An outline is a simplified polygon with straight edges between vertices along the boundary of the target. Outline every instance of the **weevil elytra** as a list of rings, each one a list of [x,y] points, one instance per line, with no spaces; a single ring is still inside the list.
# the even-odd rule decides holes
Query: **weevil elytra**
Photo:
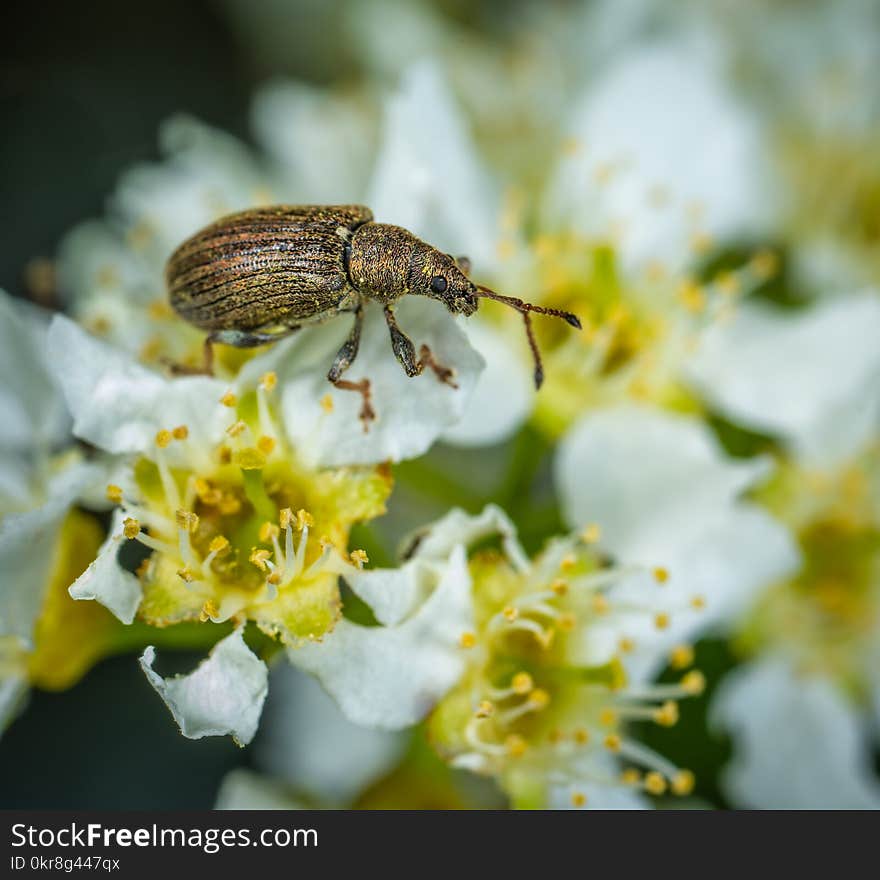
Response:
[[[372,417],[369,380],[354,382],[341,378],[357,356],[366,300],[382,304],[393,351],[408,376],[417,376],[427,367],[447,384],[453,384],[454,370],[438,363],[429,348],[422,344],[417,358],[415,346],[396,323],[393,304],[405,295],[422,295],[441,301],[452,314],[473,315],[481,298],[494,299],[521,312],[535,365],[534,377],[537,388],[544,381],[541,359],[531,323],[532,312],[558,317],[580,330],[579,318],[568,312],[533,305],[513,297],[503,296],[468,279],[469,261],[443,253],[401,227],[374,222],[371,209],[359,205],[323,206],[281,206],[243,211],[221,219],[192,236],[172,254],[165,269],[171,307],[188,322],[208,332],[205,347],[206,370],[210,371],[213,343],[252,348],[275,341],[306,325],[322,322],[344,312],[354,315],[353,327],[329,369],[328,380],[339,388],[358,391],[364,399],[361,414],[365,427]]]

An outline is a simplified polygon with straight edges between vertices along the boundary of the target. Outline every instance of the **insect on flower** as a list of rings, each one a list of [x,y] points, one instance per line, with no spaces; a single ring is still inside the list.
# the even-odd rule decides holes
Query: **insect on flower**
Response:
[[[205,370],[211,372],[213,343],[250,348],[275,341],[308,324],[321,323],[343,313],[354,314],[354,325],[328,371],[328,380],[338,388],[357,391],[364,397],[361,417],[365,425],[375,417],[370,404],[370,380],[351,381],[341,378],[357,357],[366,299],[382,304],[394,354],[409,377],[419,376],[426,366],[443,382],[454,386],[454,370],[437,362],[427,344],[421,346],[417,358],[415,346],[395,321],[394,304],[406,294],[425,296],[441,301],[451,313],[469,316],[477,310],[480,298],[494,299],[521,312],[535,364],[534,379],[537,388],[543,382],[543,369],[531,322],[532,312],[558,317],[580,330],[579,318],[569,312],[532,305],[517,298],[500,295],[468,279],[469,261],[441,252],[401,227],[374,222],[370,208],[356,205],[335,206],[279,206],[250,210],[226,216],[188,239],[170,257],[165,274],[172,307],[185,320],[208,333],[205,345]]]

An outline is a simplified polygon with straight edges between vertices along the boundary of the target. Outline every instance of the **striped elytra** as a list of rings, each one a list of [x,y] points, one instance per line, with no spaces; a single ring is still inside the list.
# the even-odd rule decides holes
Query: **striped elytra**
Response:
[[[247,330],[281,322],[313,320],[335,309],[351,292],[347,272],[346,249],[352,233],[360,226],[372,220],[372,212],[364,206],[279,206],[249,210],[224,217],[188,239],[172,255],[167,263],[166,277],[171,305],[182,318],[204,330],[238,329]]]

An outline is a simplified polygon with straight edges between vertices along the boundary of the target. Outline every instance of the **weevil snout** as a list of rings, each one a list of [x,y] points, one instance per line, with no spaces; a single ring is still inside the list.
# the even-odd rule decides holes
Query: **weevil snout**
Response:
[[[465,316],[469,316],[475,313],[478,307],[478,302],[476,294],[476,287],[473,292],[457,293],[449,303],[449,307],[450,311],[456,314],[461,314]]]

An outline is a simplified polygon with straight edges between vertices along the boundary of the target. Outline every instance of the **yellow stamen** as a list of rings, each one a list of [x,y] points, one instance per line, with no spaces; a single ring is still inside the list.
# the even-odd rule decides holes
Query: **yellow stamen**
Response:
[[[190,533],[195,533],[199,525],[199,516],[193,512],[182,509],[178,509],[175,514],[176,522],[179,528],[184,529]]]
[[[199,616],[201,622],[206,622],[211,619],[217,617],[219,613],[219,608],[214,600],[210,599],[205,601]]]
[[[233,459],[236,465],[243,470],[260,470],[266,465],[266,458],[265,454],[255,447],[249,447],[239,450],[233,454]]]
[[[475,717],[480,718],[487,718],[492,716],[495,711],[495,707],[493,703],[487,700],[482,700],[478,705],[475,713]]]
[[[333,411],[334,405],[332,396],[328,393],[323,396],[320,400],[320,405],[324,412],[329,413]]]
[[[577,561],[574,555],[568,554],[561,560],[560,565],[560,570],[565,571],[570,571],[577,565]]]
[[[688,795],[693,791],[695,784],[695,776],[690,770],[681,770],[672,778],[671,785],[673,793],[680,796],[684,796]]]
[[[314,518],[308,511],[301,509],[296,512],[296,526],[299,531],[301,531],[306,527],[312,528],[315,524]]]
[[[257,447],[264,455],[269,456],[274,451],[276,444],[275,438],[263,434],[258,440]]]
[[[616,725],[618,721],[618,714],[614,709],[606,707],[607,708],[602,709],[599,716],[599,723],[603,726],[608,727],[612,727]]]
[[[247,429],[247,425],[243,420],[238,420],[233,423],[226,429],[226,433],[231,437],[237,437]]]
[[[667,582],[669,578],[669,573],[667,569],[663,567],[655,567],[653,570],[653,575],[655,579],[658,583],[663,584]]]
[[[528,704],[533,708],[537,710],[542,710],[548,706],[550,702],[550,696],[548,692],[542,689],[536,688],[528,695]]]
[[[189,430],[187,425],[181,425],[176,427],[172,431],[172,435],[175,440],[182,441],[187,439],[189,435]]]
[[[618,643],[619,650],[623,653],[631,653],[635,648],[635,641],[628,637],[622,637]]]
[[[277,386],[277,374],[272,371],[267,372],[261,377],[260,382],[261,387],[266,391],[271,391]]]
[[[636,768],[633,767],[627,768],[621,773],[621,782],[626,785],[634,786],[640,784],[642,779],[641,772]]]
[[[581,792],[573,792],[571,796],[571,803],[573,807],[578,808],[585,806],[587,799],[585,794]]]
[[[659,725],[666,727],[671,727],[675,725],[679,719],[679,708],[677,703],[673,701],[667,701],[654,712],[653,720]]]
[[[129,517],[123,521],[123,533],[126,538],[130,539],[134,539],[140,534],[141,528],[140,524],[137,519]]]
[[[573,613],[565,612],[559,616],[556,622],[558,628],[564,632],[569,632],[575,629],[577,621],[576,617]]]
[[[616,734],[607,734],[603,742],[605,747],[610,751],[615,753],[620,751],[622,744],[620,736]]]
[[[237,514],[241,508],[241,501],[236,495],[228,494],[222,497],[219,506],[220,513],[225,516],[229,516]]]
[[[562,579],[555,579],[551,585],[551,590],[558,596],[563,596],[567,594],[569,587],[567,582]]]
[[[532,677],[529,673],[523,671],[515,674],[511,680],[511,688],[516,694],[521,695],[527,694],[533,689],[534,685]]]
[[[691,670],[682,678],[680,683],[682,688],[687,694],[697,696],[703,693],[706,683],[705,677],[701,671],[697,670]]]
[[[253,548],[249,557],[250,562],[262,571],[267,571],[268,569],[267,561],[270,557],[270,551],[266,549]]]
[[[280,532],[279,527],[275,524],[269,521],[265,521],[260,527],[258,534],[258,538],[261,543],[270,543],[275,538],[277,538]]]
[[[519,612],[517,608],[512,606],[508,606],[503,609],[502,614],[505,619],[509,622],[513,622],[519,617]]]
[[[178,576],[186,583],[191,583],[195,578],[194,574],[192,570],[189,566],[185,566],[177,571]]]
[[[665,793],[667,786],[665,778],[658,771],[650,771],[645,775],[644,782],[645,790],[651,795],[659,796]]]
[[[284,508],[279,511],[279,521],[281,529],[287,529],[293,523],[293,511],[289,508]]]
[[[237,402],[237,397],[231,390],[227,390],[224,394],[220,399],[221,404],[227,407],[232,408],[236,406]]]
[[[573,734],[574,741],[578,745],[586,745],[590,740],[590,734],[588,730],[584,728],[576,728]]]
[[[668,614],[664,612],[660,612],[654,616],[654,625],[659,630],[664,630],[668,628],[670,623],[670,618]]]
[[[670,665],[675,669],[684,669],[692,665],[694,661],[694,649],[689,645],[681,644],[674,647],[670,653],[669,658]]]
[[[353,563],[359,567],[361,567],[369,562],[368,554],[362,549],[356,549],[350,552],[350,558]]]
[[[698,595],[691,598],[690,603],[691,607],[695,610],[703,610],[706,606],[706,601],[704,597]]]
[[[163,429],[156,433],[155,439],[156,445],[160,448],[164,448],[168,447],[172,440],[172,436],[171,432],[165,429]]]
[[[597,594],[592,597],[591,604],[593,612],[600,615],[606,613],[610,610],[610,606],[609,602],[605,596],[601,594]]]
[[[463,632],[459,639],[459,646],[464,649],[468,649],[473,648],[476,644],[477,638],[474,632]]]
[[[216,535],[211,541],[209,545],[209,552],[217,556],[225,555],[232,548],[229,541],[224,535]]]
[[[120,504],[123,499],[123,492],[122,488],[114,484],[109,484],[106,489],[106,496],[109,501],[115,504]]]

